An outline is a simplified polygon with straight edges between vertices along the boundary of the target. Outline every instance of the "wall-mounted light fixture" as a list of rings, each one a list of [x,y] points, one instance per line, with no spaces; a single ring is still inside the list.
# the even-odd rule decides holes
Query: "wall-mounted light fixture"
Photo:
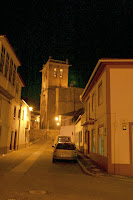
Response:
[[[123,119],[122,126],[122,130],[127,130],[127,122],[124,120]]]

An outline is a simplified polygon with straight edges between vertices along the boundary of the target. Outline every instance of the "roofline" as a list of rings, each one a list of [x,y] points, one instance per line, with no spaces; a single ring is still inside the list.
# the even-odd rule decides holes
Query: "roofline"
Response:
[[[50,55],[48,61],[42,66],[48,65],[46,64],[51,62],[52,63],[66,65],[68,67],[73,66],[69,64],[68,59],[65,60],[67,61],[56,60],[51,58],[51,57]],[[42,71],[42,70],[41,69],[41,71]]]
[[[102,63],[108,63],[106,62],[115,63],[113,62],[117,63],[115,62],[121,63],[126,62],[124,63],[128,62],[132,62],[133,64],[133,59],[125,59],[111,58],[103,58],[99,59],[91,75],[91,77],[90,77],[88,82],[83,92],[80,96],[80,100],[82,101],[82,99],[85,93],[93,78],[96,72]]]
[[[24,99],[21,99],[22,102],[28,107],[30,107]]]
[[[16,54],[14,49],[8,39],[6,35],[0,35],[0,37],[4,37],[11,48],[17,59],[20,64],[21,66],[22,64]]]
[[[18,73],[17,73],[19,78],[21,82],[23,87],[25,87],[25,84],[20,74]]]

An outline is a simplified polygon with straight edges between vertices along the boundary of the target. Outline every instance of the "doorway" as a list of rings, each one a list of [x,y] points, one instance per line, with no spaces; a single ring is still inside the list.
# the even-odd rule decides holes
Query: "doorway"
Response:
[[[12,150],[13,136],[13,131],[11,132],[10,145],[9,150]]]
[[[14,140],[14,150],[16,150],[17,137],[17,131],[15,131]]]

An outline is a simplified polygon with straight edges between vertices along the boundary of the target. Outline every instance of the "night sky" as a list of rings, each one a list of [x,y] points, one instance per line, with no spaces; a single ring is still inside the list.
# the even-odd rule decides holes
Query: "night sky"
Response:
[[[33,106],[35,110],[39,109],[39,103],[41,88],[41,73],[40,71],[51,55],[53,59],[66,60],[67,57],[71,66],[69,69],[69,84],[72,80],[75,87],[85,87],[92,72],[99,58],[133,58],[133,0],[53,0],[55,1],[47,0],[39,0],[17,1],[13,0],[7,1],[6,0],[0,4],[1,9],[0,14],[1,23],[0,26],[0,35],[6,35],[9,40],[22,64],[18,70],[26,86],[22,91],[22,97],[28,104]]]

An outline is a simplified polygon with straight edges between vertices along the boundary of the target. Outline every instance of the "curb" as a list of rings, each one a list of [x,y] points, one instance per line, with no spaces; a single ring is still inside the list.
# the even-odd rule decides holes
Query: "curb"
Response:
[[[86,168],[79,159],[77,159],[78,163],[82,169],[86,174],[90,176],[94,176],[95,175],[86,169]]]
[[[118,175],[108,174],[107,173],[104,177],[104,175],[96,174],[93,173],[88,170],[87,169],[78,158],[77,161],[80,166],[84,172],[85,173],[90,176],[101,177],[111,178],[115,178],[117,180],[128,182],[133,183],[133,179],[132,181],[130,178]]]

